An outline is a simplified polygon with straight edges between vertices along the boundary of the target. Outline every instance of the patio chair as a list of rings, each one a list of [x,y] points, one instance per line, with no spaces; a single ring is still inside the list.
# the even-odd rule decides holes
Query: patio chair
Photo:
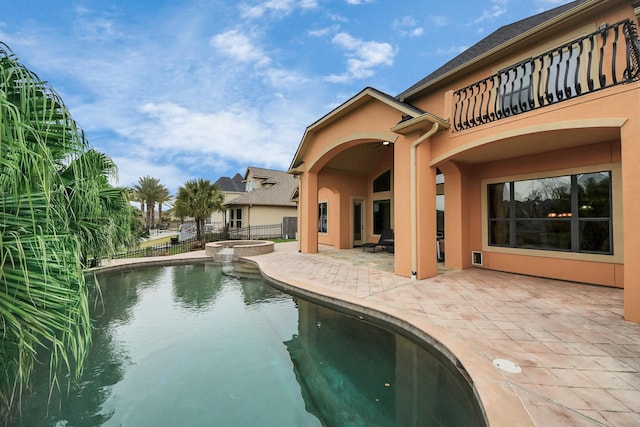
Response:
[[[394,235],[393,230],[387,229],[381,233],[379,241],[376,243],[362,243],[363,251],[364,253],[367,248],[372,248],[372,252],[376,253],[375,252],[376,247],[380,246],[385,248],[388,250],[392,250],[394,245]]]

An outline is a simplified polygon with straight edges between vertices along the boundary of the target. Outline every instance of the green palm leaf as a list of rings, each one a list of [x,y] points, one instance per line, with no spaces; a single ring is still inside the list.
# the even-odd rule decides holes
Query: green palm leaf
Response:
[[[76,378],[82,371],[82,364],[90,343],[91,329],[83,268],[90,256],[96,257],[107,256],[121,245],[128,245],[131,211],[125,191],[111,186],[107,180],[115,175],[116,168],[109,157],[90,149],[84,134],[76,125],[60,97],[32,72],[20,64],[9,48],[0,43],[0,420],[6,423],[22,392],[28,385],[36,356],[45,352],[51,362],[51,386],[59,384],[59,373]]]

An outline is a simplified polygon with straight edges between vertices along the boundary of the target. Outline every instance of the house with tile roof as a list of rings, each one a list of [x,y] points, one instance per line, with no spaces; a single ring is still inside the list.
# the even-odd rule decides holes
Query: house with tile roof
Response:
[[[274,225],[283,223],[285,218],[297,218],[297,204],[292,199],[298,184],[297,179],[292,175],[284,171],[280,171],[255,167],[248,167],[243,179],[244,187],[244,193],[225,202],[226,223],[231,231],[253,227]]]
[[[438,249],[444,250],[444,265],[450,269],[482,268],[590,284],[624,288],[624,318],[640,323],[640,234],[634,230],[640,213],[640,177],[637,164],[640,154],[640,42],[637,31],[640,2],[636,0],[577,0],[500,28],[394,97],[369,86],[307,127],[288,171],[299,178],[299,240],[302,253],[316,253],[320,244],[346,249],[378,240],[385,229],[394,230],[395,273],[415,280],[438,275]]]
[[[223,194],[224,196],[224,204],[228,203],[233,200],[245,194],[245,185],[243,176],[236,172],[236,175],[232,177],[220,177],[214,183]],[[226,217],[227,212],[223,210],[224,211],[213,212],[208,220],[207,225],[212,229],[218,231],[223,230],[227,222]]]

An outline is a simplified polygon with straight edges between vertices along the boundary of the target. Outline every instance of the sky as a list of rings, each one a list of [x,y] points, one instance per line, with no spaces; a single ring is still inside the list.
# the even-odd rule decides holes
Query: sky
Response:
[[[243,175],[249,166],[287,171],[306,128],[369,85],[390,95],[396,95],[500,27],[560,5],[568,0],[457,0],[451,3],[420,0],[90,0],[0,0],[0,41],[8,45],[21,62],[57,91],[94,148],[110,156],[118,166],[119,178],[115,185],[130,186],[146,175],[157,178],[173,193],[189,179],[204,178],[213,182],[223,176]]]

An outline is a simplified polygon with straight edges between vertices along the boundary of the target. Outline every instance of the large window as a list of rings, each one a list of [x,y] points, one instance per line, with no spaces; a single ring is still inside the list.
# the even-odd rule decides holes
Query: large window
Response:
[[[612,223],[611,171],[598,172],[491,184],[487,187],[488,198],[489,238],[489,245],[494,246],[604,254],[613,254]]]
[[[391,201],[387,199],[388,200],[375,200],[373,203],[373,234],[382,234],[383,231],[391,229]]]
[[[318,204],[318,232],[325,233],[327,233],[328,230],[327,225],[328,227],[327,220],[327,202],[322,202]]]
[[[242,228],[242,208],[233,208],[231,209],[230,210],[230,228]]]

